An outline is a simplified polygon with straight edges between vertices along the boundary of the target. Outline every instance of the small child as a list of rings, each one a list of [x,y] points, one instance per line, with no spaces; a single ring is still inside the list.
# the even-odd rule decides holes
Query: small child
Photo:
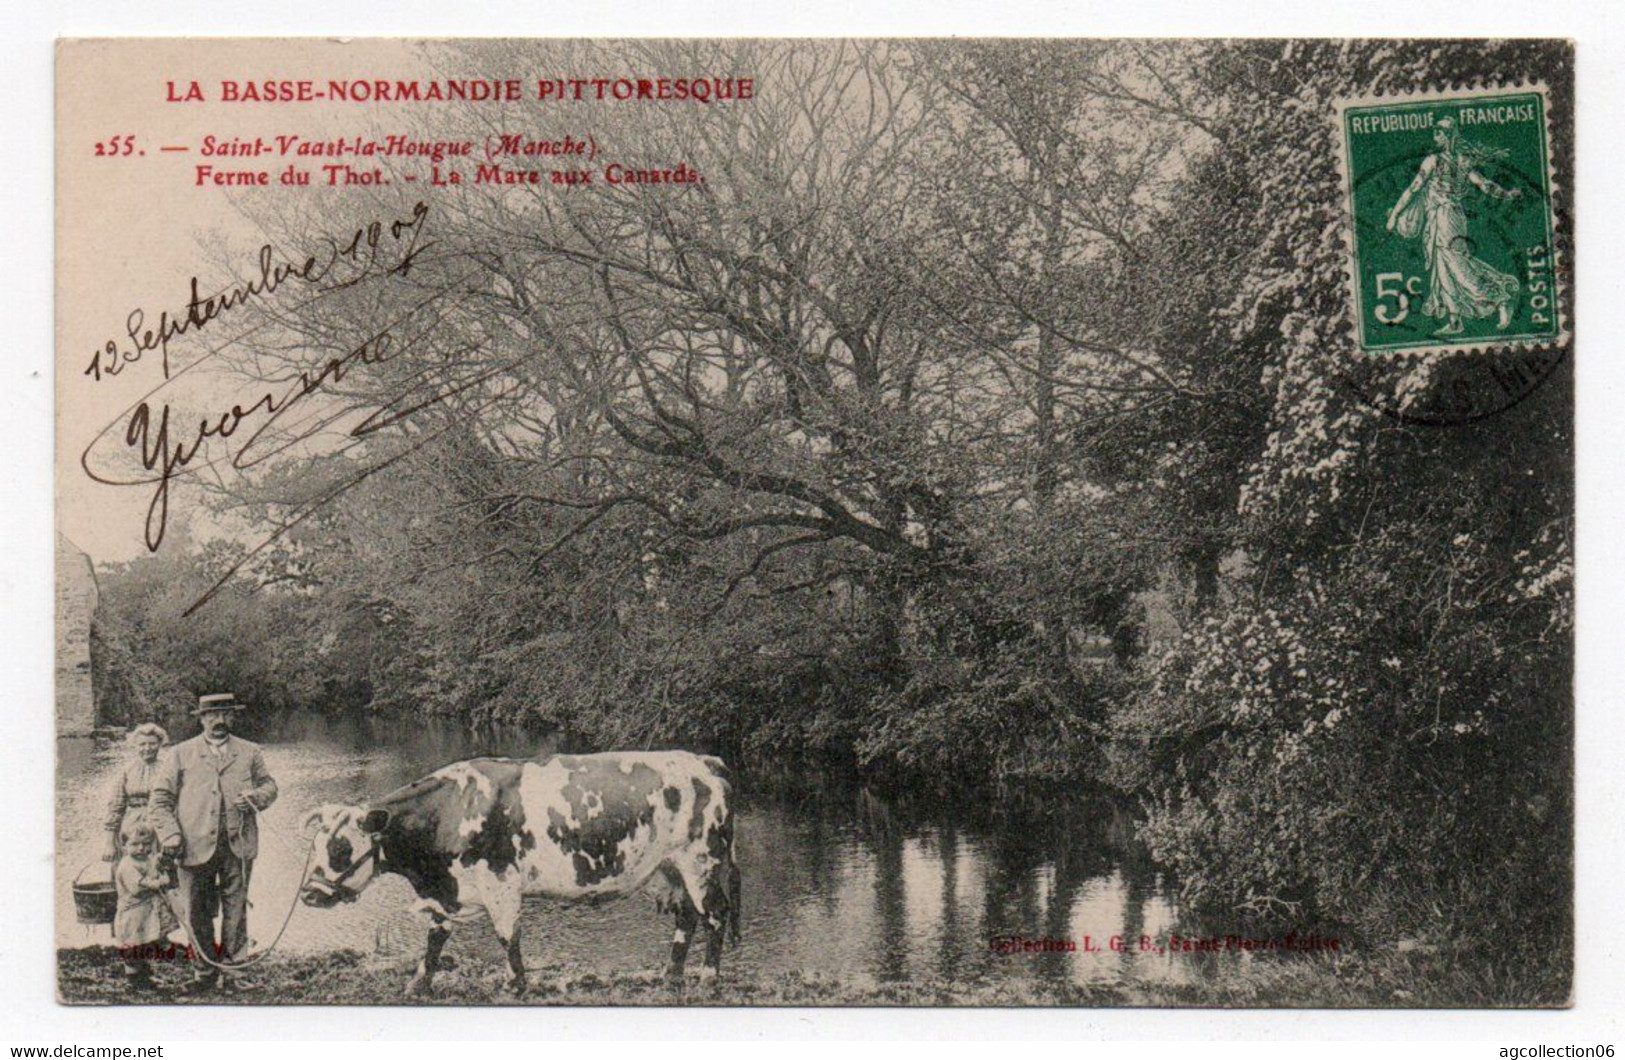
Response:
[[[132,826],[125,838],[124,853],[115,870],[115,883],[118,896],[113,936],[125,958],[125,974],[133,987],[146,988],[152,985],[152,961],[167,931],[169,918],[162,891],[170,883],[156,856],[157,836],[151,825],[141,821]]]

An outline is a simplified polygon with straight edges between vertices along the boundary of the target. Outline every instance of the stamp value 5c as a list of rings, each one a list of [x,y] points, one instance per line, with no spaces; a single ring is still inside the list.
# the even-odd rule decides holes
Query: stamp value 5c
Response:
[[[1349,266],[1355,337],[1361,353],[1424,353],[1548,345],[1561,341],[1563,325],[1556,273],[1547,95],[1543,86],[1423,96],[1406,95],[1347,101],[1338,107],[1351,253]]]

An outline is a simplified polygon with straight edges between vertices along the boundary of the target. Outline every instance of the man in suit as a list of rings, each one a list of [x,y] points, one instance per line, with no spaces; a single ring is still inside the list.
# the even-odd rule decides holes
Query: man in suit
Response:
[[[249,945],[246,919],[248,882],[258,847],[257,813],[272,805],[278,789],[266,768],[260,747],[230,734],[231,718],[244,707],[229,693],[201,696],[194,712],[202,724],[201,734],[172,748],[161,761],[151,791],[149,817],[158,834],[163,850],[176,858],[192,938],[212,959],[225,963],[241,959]],[[196,985],[232,987],[209,964],[201,964]],[[221,915],[221,928],[217,944],[214,923],[217,910]]]

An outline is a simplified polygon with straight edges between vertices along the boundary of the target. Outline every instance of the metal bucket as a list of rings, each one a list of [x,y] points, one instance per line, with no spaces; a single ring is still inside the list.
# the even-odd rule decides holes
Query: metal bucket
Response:
[[[84,924],[113,924],[117,908],[117,894],[115,884],[110,880],[96,880],[86,881],[81,878],[90,867],[86,865],[74,880],[72,889],[77,921]]]

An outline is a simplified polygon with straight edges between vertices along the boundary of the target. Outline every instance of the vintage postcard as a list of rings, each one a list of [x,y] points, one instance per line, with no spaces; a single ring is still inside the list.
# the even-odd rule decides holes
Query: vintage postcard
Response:
[[[218,1004],[1559,1007],[1573,1002],[1573,45],[1549,40],[453,40],[67,39],[56,59],[57,993],[64,1004]]]

